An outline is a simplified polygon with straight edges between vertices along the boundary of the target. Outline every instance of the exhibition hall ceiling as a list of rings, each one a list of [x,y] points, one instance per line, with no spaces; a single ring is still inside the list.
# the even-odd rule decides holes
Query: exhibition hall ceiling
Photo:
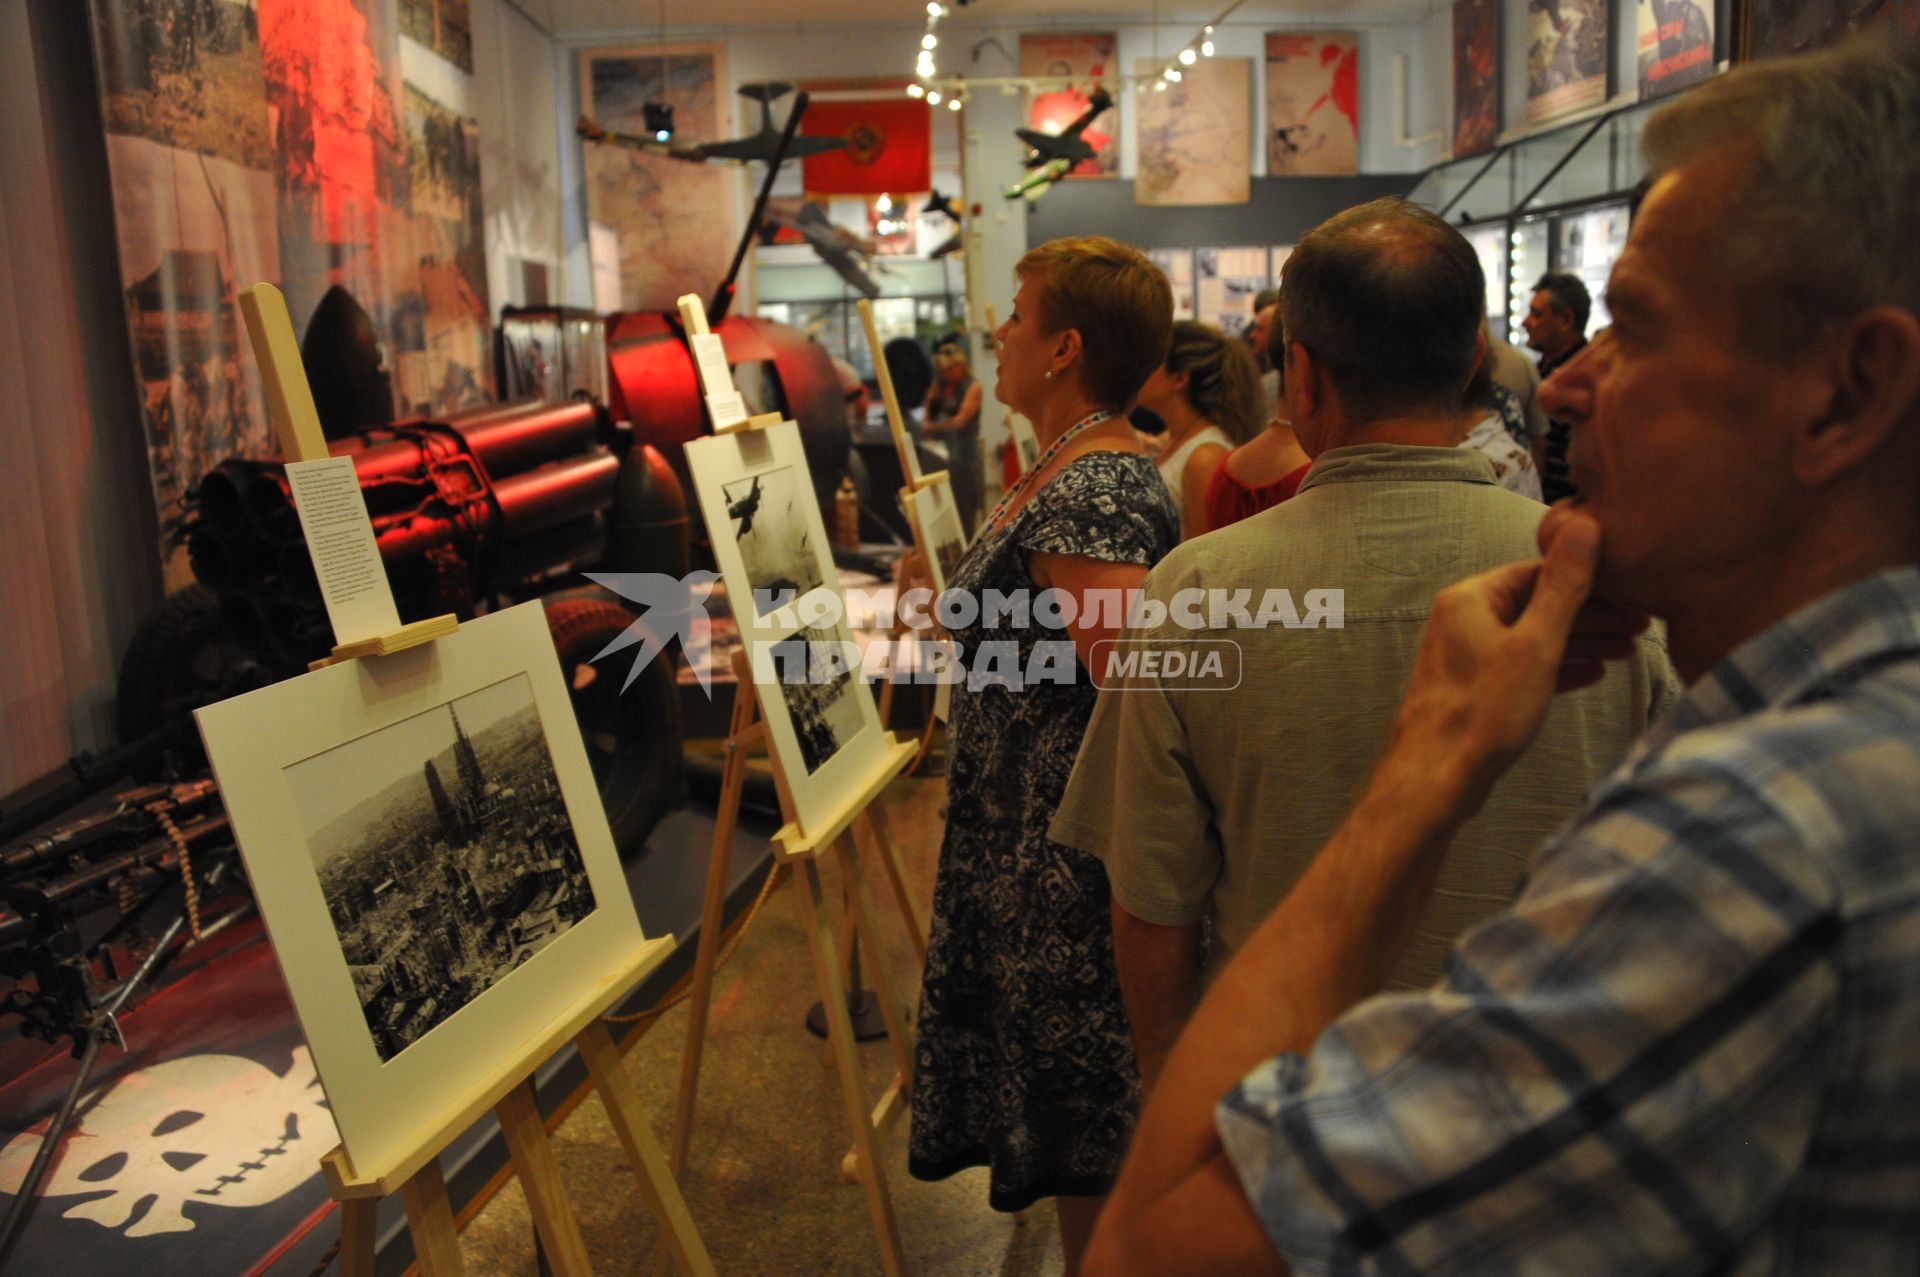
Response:
[[[877,25],[915,25],[925,20],[924,0],[665,0],[664,24],[668,29],[789,28],[814,23],[869,23]],[[1376,25],[1417,21],[1447,4],[1445,0],[1250,0],[1233,15],[1234,24],[1336,22]],[[663,25],[660,0],[510,0],[561,39],[626,32],[643,33]],[[1056,17],[1078,25],[1095,18],[1133,23],[1151,20],[1152,6],[1133,0],[977,0],[955,11],[949,20],[970,25],[1043,25]],[[1203,1],[1202,5],[1168,3],[1161,5],[1161,21],[1169,26],[1198,26],[1226,4]]]

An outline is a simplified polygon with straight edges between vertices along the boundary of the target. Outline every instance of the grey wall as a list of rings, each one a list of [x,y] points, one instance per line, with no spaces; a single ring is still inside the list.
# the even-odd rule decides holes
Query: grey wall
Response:
[[[1087,180],[1059,183],[1028,212],[1027,235],[1029,246],[1067,235],[1103,234],[1147,249],[1292,243],[1332,214],[1375,198],[1409,192],[1420,173],[1332,178],[1255,177],[1249,204],[1221,206],[1142,206],[1134,203],[1134,183],[1129,180]]]

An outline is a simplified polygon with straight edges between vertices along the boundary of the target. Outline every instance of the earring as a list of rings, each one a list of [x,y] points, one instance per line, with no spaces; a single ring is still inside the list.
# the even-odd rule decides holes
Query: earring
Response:
[[[1048,369],[1043,373],[1043,379],[1050,380],[1052,379],[1054,375],[1053,370]]]

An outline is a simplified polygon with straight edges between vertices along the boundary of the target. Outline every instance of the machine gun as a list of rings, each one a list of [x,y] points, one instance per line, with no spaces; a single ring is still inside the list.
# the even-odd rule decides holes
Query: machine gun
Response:
[[[215,897],[231,870],[235,849],[214,782],[203,779],[184,783],[148,785],[121,793],[106,808],[0,850],[0,973],[15,983],[0,1004],[0,1015],[18,1015],[23,1035],[50,1042],[71,1041],[76,1071],[0,1228],[0,1261],[24,1223],[55,1150],[71,1122],[104,1043],[127,1049],[117,1015],[169,960],[236,921],[252,907],[246,902],[204,923],[200,904]]]
[[[636,853],[658,819],[685,801],[677,683],[670,662],[661,662],[623,696],[618,680],[596,680],[587,662],[636,619],[610,598],[578,596],[579,569],[687,573],[686,507],[678,480],[658,449],[633,442],[630,430],[589,400],[492,407],[440,420],[415,419],[362,429],[329,440],[332,453],[352,455],[399,612],[408,621],[449,612],[468,619],[485,605],[542,597],[613,833],[624,855]],[[170,597],[137,631],[122,665],[117,716],[121,740],[140,738],[206,703],[301,673],[331,647],[329,624],[280,461],[228,459],[198,484],[182,529],[197,584]]]

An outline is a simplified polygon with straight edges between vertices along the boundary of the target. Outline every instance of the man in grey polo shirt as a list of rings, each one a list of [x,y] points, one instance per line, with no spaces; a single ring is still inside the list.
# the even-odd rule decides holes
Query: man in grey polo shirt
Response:
[[[1458,232],[1419,207],[1391,198],[1340,213],[1302,240],[1284,269],[1280,311],[1287,338],[1284,382],[1296,433],[1315,464],[1293,500],[1176,549],[1148,577],[1146,597],[1173,605],[1161,623],[1132,632],[1120,651],[1202,651],[1236,642],[1219,679],[1166,677],[1164,661],[1107,679],[1050,837],[1103,859],[1112,883],[1118,969],[1145,1079],[1150,1083],[1199,992],[1202,920],[1214,924],[1210,966],[1222,962],[1289,889],[1350,808],[1383,746],[1436,592],[1465,576],[1532,555],[1544,506],[1499,488],[1483,454],[1455,448],[1463,389],[1481,356],[1482,274],[1475,254]],[[1456,839],[1432,902],[1392,976],[1398,988],[1431,984],[1458,933],[1505,907],[1519,889],[1530,849],[1577,810],[1582,797],[1678,691],[1660,639],[1647,636],[1634,659],[1588,690],[1557,700],[1539,737]],[[1304,624],[1324,620],[1309,591],[1341,591],[1340,624],[1249,626],[1232,611],[1236,593],[1251,618],[1281,589]],[[1196,607],[1210,624],[1192,630]]]

